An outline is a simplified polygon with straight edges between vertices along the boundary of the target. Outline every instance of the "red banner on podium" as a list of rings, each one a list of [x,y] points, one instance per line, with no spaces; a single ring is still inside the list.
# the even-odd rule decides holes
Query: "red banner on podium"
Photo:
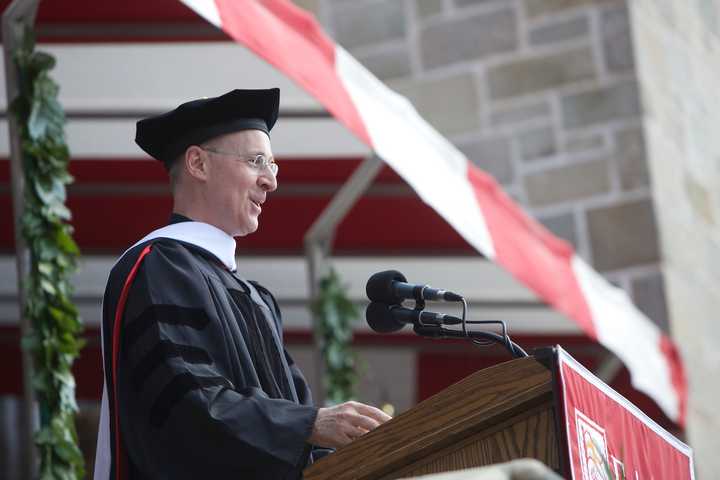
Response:
[[[692,450],[649,418],[639,409],[587,370],[562,349],[558,347],[558,360],[572,476],[573,480],[647,480],[652,479],[693,480],[694,476]]]

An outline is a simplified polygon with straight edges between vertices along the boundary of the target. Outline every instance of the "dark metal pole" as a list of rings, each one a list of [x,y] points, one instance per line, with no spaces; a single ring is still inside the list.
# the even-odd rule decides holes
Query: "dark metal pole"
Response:
[[[6,96],[8,116],[11,180],[15,234],[16,259],[20,328],[23,337],[33,329],[25,314],[26,296],[22,283],[27,276],[29,261],[28,250],[22,235],[21,225],[24,203],[24,175],[19,128],[15,117],[10,111],[10,106],[19,93],[19,77],[12,53],[22,41],[25,28],[33,26],[40,0],[14,0],[4,11],[2,17],[2,36],[6,85]],[[23,466],[23,476],[27,479],[35,478],[37,469],[37,453],[33,440],[33,434],[36,426],[35,413],[36,399],[31,382],[33,370],[32,356],[23,349],[22,354],[24,401],[22,411],[24,428],[21,434],[25,451]]]

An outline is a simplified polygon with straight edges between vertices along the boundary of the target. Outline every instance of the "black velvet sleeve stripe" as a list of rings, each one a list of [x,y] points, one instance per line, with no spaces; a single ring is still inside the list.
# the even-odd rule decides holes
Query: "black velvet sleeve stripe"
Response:
[[[134,368],[132,374],[132,384],[136,391],[140,391],[143,384],[147,379],[155,370],[159,366],[166,360],[173,357],[181,357],[185,362],[193,364],[212,364],[213,362],[211,358],[205,350],[197,347],[186,345],[179,345],[167,340],[163,340],[150,350]]]
[[[263,286],[256,282],[257,281],[249,281],[257,290],[263,300],[269,308],[274,309],[274,314],[280,316],[281,312],[277,301],[272,293]]]
[[[163,389],[151,408],[150,413],[150,424],[157,428],[162,427],[169,415],[173,406],[179,402],[188,392],[202,388],[217,386],[223,386],[232,390],[233,386],[229,380],[223,377],[199,377],[195,376],[190,373],[184,373],[173,378]]]
[[[144,310],[139,316],[125,326],[123,334],[125,345],[129,346],[136,342],[148,328],[152,326],[155,322],[173,325],[182,325],[190,327],[197,330],[202,330],[209,323],[209,319],[203,309],[183,307],[174,305],[152,305]]]

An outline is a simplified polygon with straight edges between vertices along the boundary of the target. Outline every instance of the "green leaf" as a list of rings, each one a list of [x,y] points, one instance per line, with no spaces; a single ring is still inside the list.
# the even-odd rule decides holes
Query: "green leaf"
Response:
[[[49,277],[53,275],[55,269],[53,264],[49,262],[39,262],[38,265],[38,270],[42,275],[47,276]]]
[[[79,250],[76,244],[72,238],[65,229],[60,229],[56,234],[56,239],[57,245],[60,249],[66,253],[70,254],[75,255],[79,254]]]
[[[82,456],[78,448],[70,441],[61,442],[54,446],[54,451],[60,458],[64,460],[68,463],[74,462],[83,457]]]
[[[57,135],[64,122],[64,117],[61,109],[58,109],[56,98],[59,88],[48,76],[41,75],[36,78],[33,86],[36,94],[31,103],[31,112],[28,121],[28,134],[31,139],[36,140],[40,140],[49,135]]]
[[[56,288],[51,282],[46,279],[40,279],[40,283],[42,290],[46,292],[50,295],[54,295],[58,292]]]
[[[74,266],[74,262],[73,262],[65,255],[58,255],[55,260],[56,264],[60,269],[64,270],[70,268]],[[62,249],[65,250],[65,248]]]
[[[35,191],[41,201],[46,204],[51,204],[64,203],[66,200],[66,192],[64,183],[57,178],[53,178],[48,181],[36,181],[34,185]]]
[[[63,203],[53,202],[45,205],[44,209],[47,215],[53,216],[59,219],[64,220],[71,220],[71,212]]]

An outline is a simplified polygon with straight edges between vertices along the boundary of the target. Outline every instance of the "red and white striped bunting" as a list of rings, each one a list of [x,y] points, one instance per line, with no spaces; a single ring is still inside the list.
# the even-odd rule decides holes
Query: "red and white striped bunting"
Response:
[[[552,306],[576,322],[586,334],[616,354],[629,369],[634,386],[654,399],[667,415],[680,425],[684,425],[687,391],[683,367],[676,349],[668,337],[635,307],[623,291],[612,286],[575,254],[571,246],[557,238],[523,212],[501,189],[493,178],[476,167],[456,148],[423,119],[406,99],[392,91],[327,36],[313,17],[287,0],[180,0],[210,22],[277,68],[316,98],[333,116],[370,147],[388,164],[473,247],[505,268]]]

